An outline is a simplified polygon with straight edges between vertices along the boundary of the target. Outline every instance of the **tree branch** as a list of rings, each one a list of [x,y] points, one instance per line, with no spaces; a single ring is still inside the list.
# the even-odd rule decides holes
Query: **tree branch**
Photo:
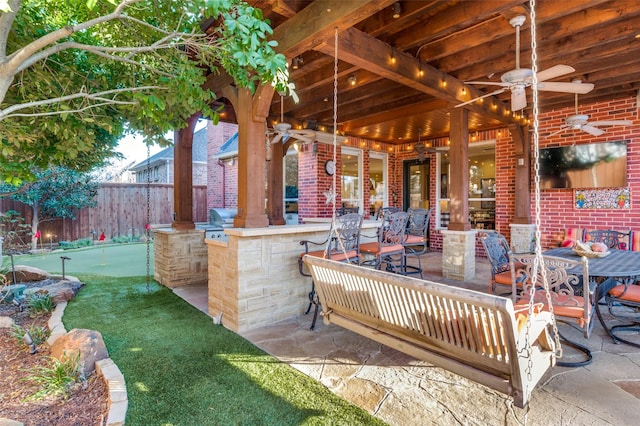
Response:
[[[6,75],[15,75],[17,69],[25,62],[39,51],[72,34],[102,23],[121,18],[124,9],[129,6],[142,0],[125,0],[118,4],[112,13],[98,17],[76,25],[69,25],[49,33],[35,40],[9,56],[9,60],[1,66],[6,69],[2,72]]]
[[[10,34],[13,23],[16,16],[17,12],[21,6],[22,0],[10,0],[8,4],[11,10],[0,14],[0,61],[4,62],[6,55],[6,48],[9,34]]]
[[[88,100],[105,100],[104,96],[107,95],[123,93],[138,92],[146,90],[164,90],[163,86],[141,86],[139,87],[131,87],[115,89],[94,93],[93,94],[82,91],[78,93],[45,100],[29,102],[11,106],[3,110],[0,110],[0,121],[11,115],[15,112],[23,109],[36,107],[63,102],[80,98],[84,98]],[[111,102],[117,102],[114,98]],[[60,111],[60,113],[64,113],[68,111]]]

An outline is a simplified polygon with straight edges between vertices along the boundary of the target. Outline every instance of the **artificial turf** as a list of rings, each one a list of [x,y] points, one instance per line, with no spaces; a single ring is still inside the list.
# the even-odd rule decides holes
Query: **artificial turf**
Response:
[[[152,282],[147,290],[146,277],[117,277],[93,275],[79,275],[86,285],[66,308],[63,321],[67,329],[82,328],[97,330],[102,334],[110,355],[125,377],[129,401],[126,423],[130,425],[373,425],[384,423],[358,407],[338,397],[321,384],[264,352],[240,336],[212,322],[210,318],[165,288]]]

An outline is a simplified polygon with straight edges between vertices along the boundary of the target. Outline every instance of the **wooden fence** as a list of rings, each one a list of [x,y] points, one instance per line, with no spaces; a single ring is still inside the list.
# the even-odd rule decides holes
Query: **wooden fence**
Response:
[[[174,213],[173,184],[151,184],[149,188],[149,220],[147,220],[147,185],[132,183],[101,183],[98,190],[96,207],[79,209],[75,214],[76,219],[59,219],[41,222],[39,227],[44,245],[61,241],[72,241],[83,238],[98,238],[103,231],[108,239],[115,237],[126,236],[138,237],[145,234],[145,225],[148,221],[153,227],[162,224],[170,225]],[[193,222],[208,222],[206,185],[193,186]],[[31,207],[4,197],[0,202],[0,212],[14,210],[20,213],[27,224],[31,224],[32,216]]]

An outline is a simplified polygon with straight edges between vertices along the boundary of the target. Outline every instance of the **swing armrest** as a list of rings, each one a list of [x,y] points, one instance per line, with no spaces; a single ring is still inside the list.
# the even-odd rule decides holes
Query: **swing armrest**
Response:
[[[555,351],[555,343],[549,332],[549,328],[552,324],[551,314],[545,311],[534,313],[532,318],[529,330],[527,330],[527,324],[523,324],[517,335],[517,347],[521,349],[526,347],[526,340],[528,336],[531,345],[538,343],[543,350]]]

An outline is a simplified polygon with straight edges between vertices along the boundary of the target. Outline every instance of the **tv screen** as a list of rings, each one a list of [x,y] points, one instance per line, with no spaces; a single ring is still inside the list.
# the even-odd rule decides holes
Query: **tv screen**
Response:
[[[561,188],[602,188],[625,187],[627,183],[627,141],[616,141],[575,145],[540,149],[539,153],[540,167],[540,185],[542,189]]]

